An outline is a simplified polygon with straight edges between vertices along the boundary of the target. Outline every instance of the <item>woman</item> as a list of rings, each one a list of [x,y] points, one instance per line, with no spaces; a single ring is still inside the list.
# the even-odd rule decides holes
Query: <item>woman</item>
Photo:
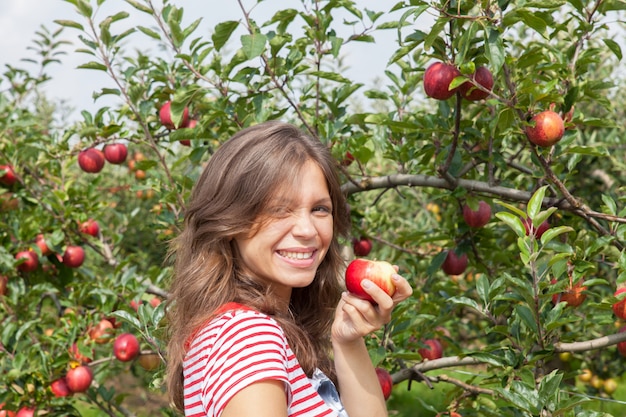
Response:
[[[393,307],[412,293],[411,286],[401,276],[393,275],[397,290],[392,298],[366,279],[362,288],[376,300],[373,304],[342,291],[339,278],[344,268],[337,237],[348,232],[349,220],[332,156],[322,143],[286,123],[266,122],[238,132],[215,152],[195,185],[185,215],[184,230],[172,245],[175,264],[169,312],[170,342],[168,348],[168,390],[176,406],[188,416],[253,417],[320,416],[381,417],[387,415],[384,399],[363,338],[389,321]],[[340,400],[330,379],[335,381],[341,394]]]

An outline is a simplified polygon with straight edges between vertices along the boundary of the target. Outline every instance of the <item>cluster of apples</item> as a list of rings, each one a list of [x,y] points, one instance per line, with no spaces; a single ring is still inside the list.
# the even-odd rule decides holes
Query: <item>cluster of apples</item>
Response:
[[[155,370],[160,364],[160,358],[155,353],[142,354],[140,350],[140,344],[138,339],[133,333],[125,332],[115,336],[115,331],[119,326],[114,319],[104,318],[87,330],[88,339],[91,343],[100,344],[106,344],[114,340],[112,349],[114,357],[121,362],[128,362],[138,359],[139,364],[146,370]],[[77,393],[87,392],[93,380],[93,371],[89,364],[93,359],[79,352],[78,346],[75,342],[69,349],[71,359],[70,368],[64,375],[53,380],[50,384],[50,389],[55,397],[67,397]]]
[[[113,143],[104,145],[103,150],[92,147],[80,151],[78,158],[79,167],[85,172],[90,173],[99,173],[103,168],[105,164],[105,161],[115,165],[123,164],[126,160],[128,153],[128,147],[123,143]]]
[[[81,246],[75,245],[67,245],[63,254],[55,254],[58,261],[64,265],[71,268],[78,268],[84,263],[85,257],[85,251]],[[15,254],[15,258],[19,263],[16,268],[22,272],[27,273],[35,271],[40,265],[38,254],[32,247],[28,249],[21,251]],[[99,222],[91,218],[78,225],[78,230],[82,233],[95,237],[99,236],[100,230]],[[36,236],[34,244],[39,248],[42,256],[46,256],[53,255],[53,252],[46,241],[45,235],[40,233]]]
[[[462,75],[459,69],[451,63],[435,62],[426,69],[423,79],[424,90],[427,96],[439,100],[447,100],[459,92],[461,97],[469,101],[476,101],[488,98],[494,85],[493,75],[487,67],[479,66],[473,73],[468,76],[468,80],[453,88],[449,88],[454,80]],[[530,118],[529,123],[525,130],[525,134],[530,142],[541,147],[551,147],[562,139],[565,129],[563,118],[551,109],[537,113]]]

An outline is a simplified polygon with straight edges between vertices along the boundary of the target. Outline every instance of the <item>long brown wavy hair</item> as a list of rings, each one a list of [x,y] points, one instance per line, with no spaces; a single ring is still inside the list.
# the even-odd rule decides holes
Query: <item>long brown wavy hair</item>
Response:
[[[186,209],[183,232],[171,243],[170,256],[174,258],[174,271],[168,306],[167,388],[171,399],[178,409],[183,410],[183,362],[186,352],[186,344],[196,331],[212,318],[215,310],[227,302],[237,302],[274,317],[285,332],[288,341],[306,374],[310,376],[317,366],[334,380],[334,368],[330,357],[330,328],[341,291],[339,276],[344,265],[337,237],[348,233],[349,219],[336,168],[336,163],[325,145],[292,125],[275,121],[270,121],[244,129],[225,142],[212,156],[196,183]],[[246,274],[240,264],[234,237],[254,233],[271,201],[280,193],[296,192],[293,183],[307,160],[318,164],[326,179],[332,203],[334,237],[312,283],[306,287],[293,289],[288,311],[281,309],[267,284]]]

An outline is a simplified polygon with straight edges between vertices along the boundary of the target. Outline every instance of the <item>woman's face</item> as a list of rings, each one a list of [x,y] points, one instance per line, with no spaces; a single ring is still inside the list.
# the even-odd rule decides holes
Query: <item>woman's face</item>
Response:
[[[327,252],[333,237],[332,203],[324,175],[319,167],[313,161],[308,161],[302,168],[291,192],[281,194],[268,208],[269,219],[263,221],[253,235],[235,239],[245,268],[256,277],[268,283],[287,302],[290,298],[292,288],[305,287],[313,281],[317,270]]]

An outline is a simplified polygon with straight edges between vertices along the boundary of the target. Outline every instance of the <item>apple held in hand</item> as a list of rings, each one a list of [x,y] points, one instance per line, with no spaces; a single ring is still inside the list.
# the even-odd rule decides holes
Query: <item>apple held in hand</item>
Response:
[[[390,373],[384,368],[376,367],[375,371],[383,393],[384,399],[387,400],[390,396],[392,392],[393,385],[393,381]]]
[[[348,291],[356,296],[374,303],[375,302],[369,294],[365,292],[361,285],[363,280],[368,279],[384,291],[390,296],[394,295],[396,288],[391,276],[397,273],[395,269],[390,263],[383,261],[376,261],[364,259],[355,259],[347,267],[345,274],[346,287]]]
[[[113,352],[115,357],[119,360],[123,362],[127,362],[133,360],[139,355],[140,351],[140,345],[138,340],[134,334],[128,333],[123,333],[118,336],[115,340],[113,347]]]
[[[551,110],[546,110],[532,117],[531,121],[531,125],[526,128],[526,134],[530,142],[538,146],[545,147],[549,147],[560,141],[564,134],[565,129],[563,120],[559,114]]]
[[[439,100],[445,100],[453,96],[459,88],[450,89],[451,82],[457,77],[461,75],[460,71],[453,65],[441,62],[435,62],[426,69],[423,80],[424,86],[424,90],[427,96]]]

